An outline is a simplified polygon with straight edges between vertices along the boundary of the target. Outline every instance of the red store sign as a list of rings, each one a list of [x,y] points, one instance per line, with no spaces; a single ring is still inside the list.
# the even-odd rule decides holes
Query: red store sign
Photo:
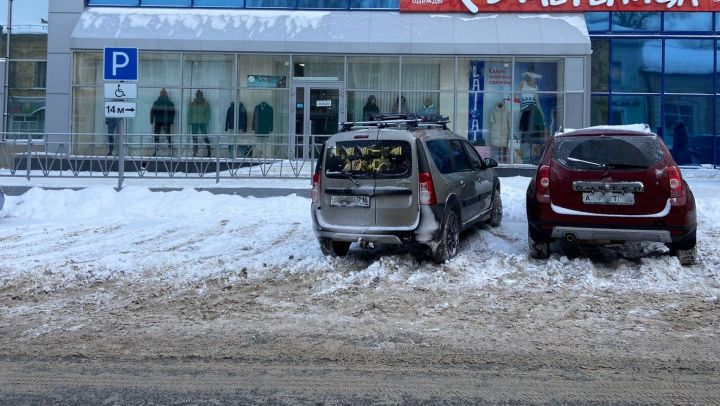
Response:
[[[720,0],[400,0],[400,12],[436,12],[483,13],[512,12],[517,13],[528,12],[528,13],[607,11],[720,11]]]

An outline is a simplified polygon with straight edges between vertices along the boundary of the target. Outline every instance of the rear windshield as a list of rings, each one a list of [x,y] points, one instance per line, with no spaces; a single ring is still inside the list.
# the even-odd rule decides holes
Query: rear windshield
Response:
[[[555,161],[568,168],[573,169],[593,170],[646,168],[655,165],[663,159],[663,153],[656,136],[593,136],[591,137],[572,137],[556,139],[552,157]]]
[[[405,141],[383,140],[379,141],[360,140],[356,141],[338,142],[334,145],[327,146],[325,154],[325,176],[342,178],[347,176],[343,174],[349,173],[355,177],[362,178],[373,178],[377,177],[390,178],[410,177],[412,165],[411,148],[409,143]]]

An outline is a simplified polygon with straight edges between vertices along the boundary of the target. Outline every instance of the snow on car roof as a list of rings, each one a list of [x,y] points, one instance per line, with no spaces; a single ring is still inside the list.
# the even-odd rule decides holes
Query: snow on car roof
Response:
[[[604,125],[588,127],[580,129],[565,129],[556,133],[555,136],[564,135],[571,135],[591,133],[612,132],[627,132],[640,133],[653,134],[653,133],[648,124],[628,124],[624,125]]]

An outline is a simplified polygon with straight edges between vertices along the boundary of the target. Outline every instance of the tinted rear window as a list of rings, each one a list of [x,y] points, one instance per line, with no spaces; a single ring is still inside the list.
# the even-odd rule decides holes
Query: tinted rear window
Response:
[[[325,159],[325,174],[329,177],[344,178],[341,173],[345,172],[359,178],[388,177],[410,177],[412,165],[412,157],[410,143],[403,141],[384,140],[380,141],[359,140],[355,141],[338,142],[333,146],[326,146]]]
[[[595,170],[645,168],[655,165],[663,159],[663,152],[656,136],[593,136],[591,137],[576,137],[558,138],[555,143],[552,158],[562,165],[571,169]]]
[[[426,145],[437,168],[441,173],[446,174],[453,172],[451,157],[452,153],[449,143],[445,140],[433,140],[427,142]]]

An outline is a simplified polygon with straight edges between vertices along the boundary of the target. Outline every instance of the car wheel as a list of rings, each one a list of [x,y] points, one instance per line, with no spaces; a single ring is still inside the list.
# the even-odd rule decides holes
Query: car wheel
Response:
[[[684,242],[682,245],[678,244],[667,244],[670,250],[670,254],[677,257],[681,265],[686,266],[693,265],[697,263],[697,257],[696,234],[694,233],[689,239],[690,240]]]
[[[326,256],[339,257],[346,256],[349,250],[351,243],[344,241],[334,241],[330,239],[324,238],[320,240],[320,244],[321,252]]]
[[[539,242],[534,240],[528,231],[528,242],[529,254],[531,258],[540,259],[545,259],[549,258],[550,254],[550,242]]]
[[[499,226],[502,221],[502,202],[499,188],[496,188],[492,199],[490,211],[490,217],[487,222],[490,226],[495,227]]]
[[[438,263],[443,263],[457,255],[459,246],[459,236],[460,232],[459,219],[456,211],[450,209],[444,221],[440,240],[433,253],[433,260]]]

